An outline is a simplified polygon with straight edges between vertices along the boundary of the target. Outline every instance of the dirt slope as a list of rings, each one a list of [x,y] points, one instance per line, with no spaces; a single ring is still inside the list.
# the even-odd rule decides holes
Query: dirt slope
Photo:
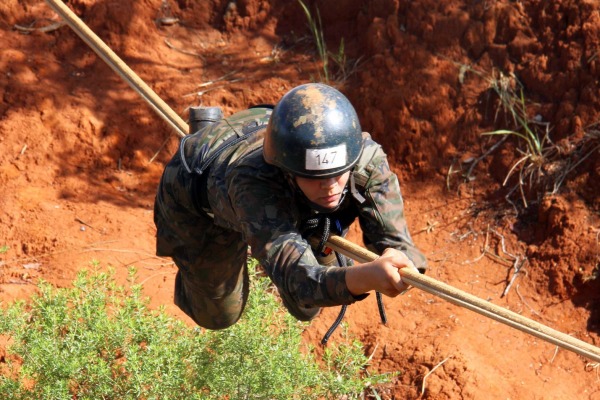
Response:
[[[319,9],[329,50],[338,55],[343,39],[344,69],[332,64],[331,79],[355,104],[364,128],[383,144],[402,182],[412,236],[429,258],[432,277],[600,347],[600,125],[600,4],[595,1],[474,1],[426,0],[415,2],[342,0],[306,2],[314,10]],[[177,147],[178,137],[69,27],[51,25],[59,19],[42,0],[4,0],[0,7],[0,297],[4,302],[31,295],[39,278],[64,286],[94,258],[115,267],[123,277],[129,265],[135,265],[154,306],[165,305],[169,312],[186,319],[171,303],[175,266],[154,256],[153,195],[163,166]],[[293,86],[324,77],[303,12],[296,2],[277,0],[218,1],[158,0],[131,1],[77,0],[67,4],[185,120],[189,105],[220,105],[227,115],[256,103],[272,103]],[[389,325],[381,325],[373,296],[349,309],[346,319],[352,332],[360,337],[372,358],[371,370],[400,372],[393,385],[377,391],[385,399],[600,399],[599,364],[415,289],[402,297],[386,300]],[[514,179],[502,184],[524,148],[513,136],[494,149],[500,138],[479,135],[500,128],[516,129],[511,116],[489,85],[500,82],[519,96],[521,84],[532,129],[549,129],[548,162],[535,169],[540,186],[525,185],[522,197]],[[336,308],[325,311],[306,331],[306,340],[317,343],[336,316]],[[514,268],[522,266],[521,272],[514,279]],[[541,188],[554,194],[539,195]]]

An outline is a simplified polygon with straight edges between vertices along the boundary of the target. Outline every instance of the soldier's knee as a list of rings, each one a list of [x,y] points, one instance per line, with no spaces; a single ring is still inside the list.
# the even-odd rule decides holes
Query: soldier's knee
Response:
[[[233,318],[222,318],[218,319],[210,318],[205,318],[205,316],[190,316],[200,327],[211,330],[221,330],[226,329],[232,326],[239,320],[241,313]]]
[[[291,314],[300,321],[307,322],[312,320],[318,316],[321,310],[321,308],[313,308],[315,309],[306,310],[305,308],[304,312],[300,313],[296,312],[292,313]]]
[[[307,322],[312,320],[317,317],[320,313],[322,307],[303,307],[298,305],[291,302],[284,301],[283,302],[289,313],[293,316],[298,320]]]
[[[200,326],[207,329],[214,330],[226,329],[234,324],[239,320],[244,309],[248,295],[248,278],[246,270],[242,270],[233,290],[217,294],[214,291],[204,290],[200,287],[187,288],[182,277],[181,270],[177,273],[175,281],[175,294],[174,302],[180,309]]]
[[[196,304],[192,304],[187,298],[176,292],[175,300],[175,304],[198,325],[203,328],[214,330],[220,330],[225,329],[235,324],[239,319],[243,310],[242,308],[236,310],[224,309],[216,310],[215,304],[208,304],[208,301],[201,301],[205,299],[196,299]],[[198,306],[199,303],[204,303],[200,306]]]

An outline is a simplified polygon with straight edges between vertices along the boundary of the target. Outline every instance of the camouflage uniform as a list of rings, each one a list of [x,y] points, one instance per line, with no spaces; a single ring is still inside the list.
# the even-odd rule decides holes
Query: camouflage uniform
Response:
[[[320,265],[301,228],[306,220],[325,215],[311,209],[304,195],[280,169],[265,162],[262,153],[263,134],[271,112],[270,108],[253,108],[233,115],[183,139],[179,150],[166,167],[157,192],[154,217],[157,228],[157,255],[172,257],[179,269],[176,280],[175,303],[200,325],[210,329],[226,328],[238,321],[248,296],[247,249],[249,245],[252,256],[258,259],[278,289],[284,304],[293,316],[301,320],[309,320],[318,314],[320,307],[350,304],[367,296],[352,296],[345,283],[345,268]],[[354,190],[348,190],[337,210],[326,215],[332,222],[332,231],[342,235],[358,216],[366,244],[379,254],[389,246],[403,251],[421,271],[427,267],[425,257],[416,249],[408,232],[404,216],[403,202],[397,177],[390,169],[385,155],[380,146],[364,133],[365,147],[359,161],[352,171],[348,186]],[[202,175],[196,173],[216,154],[214,150],[223,143],[234,144],[218,155]]]

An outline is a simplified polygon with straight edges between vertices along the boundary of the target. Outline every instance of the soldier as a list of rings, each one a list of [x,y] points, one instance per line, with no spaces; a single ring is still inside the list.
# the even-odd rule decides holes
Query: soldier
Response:
[[[233,325],[241,316],[249,291],[247,264],[248,247],[278,289],[282,302],[293,316],[304,321],[314,319],[322,307],[353,304],[375,290],[393,298],[408,288],[399,275],[399,269],[409,267],[425,272],[426,258],[413,244],[405,222],[402,197],[397,177],[390,169],[384,151],[361,128],[356,112],[346,97],[336,89],[323,84],[304,84],[285,94],[275,107],[258,106],[208,124],[197,132],[182,139],[179,150],[165,168],[156,196],[154,218],[157,229],[157,255],[172,257],[178,268],[175,286],[175,303],[200,326],[210,329],[222,329]],[[381,255],[376,261],[354,265],[324,246],[330,232],[345,235],[350,225],[358,217],[366,246]]]

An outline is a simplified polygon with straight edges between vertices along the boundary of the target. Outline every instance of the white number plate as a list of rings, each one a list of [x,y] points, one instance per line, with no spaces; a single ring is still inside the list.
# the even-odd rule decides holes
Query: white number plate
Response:
[[[307,149],[306,151],[305,166],[306,170],[323,170],[336,168],[345,166],[347,163],[347,158],[346,145],[342,144],[331,148],[321,149]]]

